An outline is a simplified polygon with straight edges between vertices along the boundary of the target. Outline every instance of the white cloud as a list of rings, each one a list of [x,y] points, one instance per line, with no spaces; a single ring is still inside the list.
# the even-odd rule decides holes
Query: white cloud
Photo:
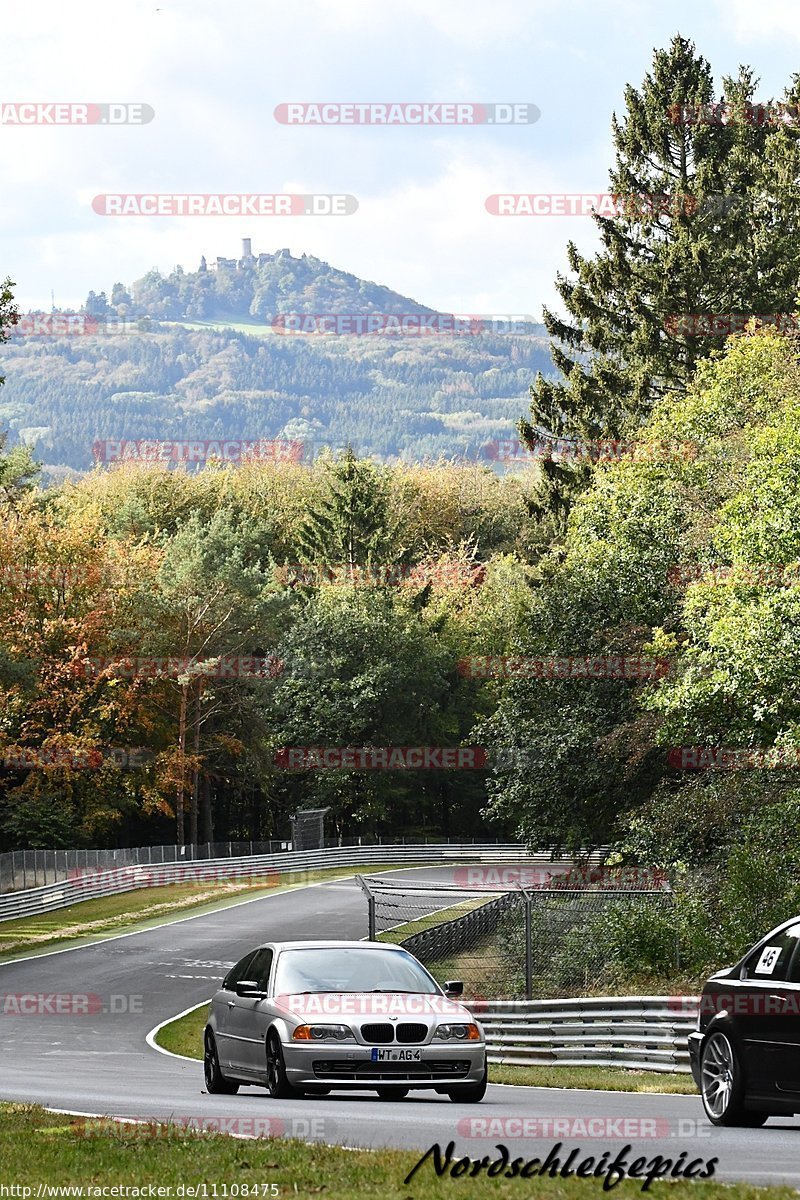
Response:
[[[773,41],[778,37],[788,36],[800,42],[800,10],[796,0],[772,0],[767,4],[755,4],[750,0],[717,0],[717,9],[727,22],[732,22],[735,35],[742,41]]]
[[[3,16],[3,100],[127,101],[152,104],[157,118],[144,128],[0,128],[4,183],[0,201],[0,278],[11,273],[24,304],[43,305],[54,287],[58,303],[80,303],[88,291],[138,277],[152,266],[195,268],[201,255],[234,255],[247,234],[259,250],[291,246],[440,308],[539,314],[542,301],[552,303],[554,273],[563,268],[568,237],[587,250],[597,243],[589,218],[492,218],[482,207],[487,193],[508,191],[602,192],[607,182],[609,118],[627,78],[637,84],[650,65],[650,47],[670,40],[665,29],[702,27],[701,52],[726,65],[741,52],[732,37],[791,39],[800,29],[797,0],[775,0],[759,9],[742,0],[717,5],[715,22],[691,0],[677,0],[668,13],[654,0],[501,0],[486,5],[464,0],[408,0],[401,6],[366,0],[303,0],[293,5],[211,0],[85,0],[77,7],[49,0],[28,7],[6,0]],[[326,99],[531,101],[543,110],[540,123],[514,129],[300,129],[276,125],[272,111],[280,101]],[[103,218],[91,212],[91,198],[99,192],[275,192],[300,190],[357,194],[361,209],[351,218],[278,220]]]

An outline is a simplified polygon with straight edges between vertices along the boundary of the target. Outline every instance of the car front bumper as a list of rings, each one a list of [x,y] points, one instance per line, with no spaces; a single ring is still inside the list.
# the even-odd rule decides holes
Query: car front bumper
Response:
[[[704,1035],[698,1029],[689,1034],[688,1039],[688,1045],[691,1071],[696,1085],[699,1089],[701,1085],[700,1064],[700,1054]]]
[[[283,1042],[283,1052],[287,1079],[294,1086],[321,1086],[364,1089],[390,1085],[412,1088],[431,1088],[478,1083],[483,1079],[486,1063],[486,1047],[484,1042],[461,1043],[457,1046],[428,1044],[418,1047],[420,1055],[419,1061],[372,1061],[370,1047],[366,1045],[319,1043],[313,1045]]]

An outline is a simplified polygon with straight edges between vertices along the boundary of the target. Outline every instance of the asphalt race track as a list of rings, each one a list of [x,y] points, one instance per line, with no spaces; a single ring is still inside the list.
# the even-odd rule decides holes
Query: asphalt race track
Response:
[[[230,964],[259,942],[274,939],[366,937],[366,901],[354,880],[347,879],[263,897],[140,932],[0,965],[0,993],[3,997],[1,1099],[34,1102],[70,1112],[156,1120],[237,1118],[240,1133],[277,1133],[350,1146],[428,1149],[433,1142],[456,1142],[456,1156],[496,1158],[498,1141],[508,1146],[511,1157],[545,1157],[555,1142],[563,1141],[562,1161],[573,1147],[581,1147],[581,1158],[608,1150],[613,1156],[630,1140],[629,1162],[638,1156],[695,1159],[718,1158],[716,1178],[800,1187],[800,1119],[772,1118],[763,1129],[722,1130],[709,1126],[695,1097],[492,1086],[480,1105],[456,1105],[446,1098],[420,1091],[397,1103],[379,1101],[372,1092],[284,1102],[271,1101],[260,1088],[245,1088],[238,1096],[209,1096],[204,1092],[202,1065],[158,1052],[146,1043],[146,1035],[156,1026],[210,997]],[[90,995],[79,1007],[90,1011],[15,1013],[10,996]],[[604,1118],[606,1125],[589,1125],[579,1136],[560,1136],[546,1123],[554,1118]],[[444,880],[451,877],[453,867],[395,871],[394,878]],[[644,1121],[635,1137],[625,1137],[623,1119]],[[442,903],[432,895],[431,909]]]

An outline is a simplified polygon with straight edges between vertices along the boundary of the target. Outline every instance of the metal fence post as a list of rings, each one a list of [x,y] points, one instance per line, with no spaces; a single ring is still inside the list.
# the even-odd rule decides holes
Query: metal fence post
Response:
[[[677,902],[674,892],[671,893],[675,926],[675,961],[676,971],[680,969],[680,929],[678,921]]]
[[[532,1000],[533,982],[532,910],[533,896],[518,883],[519,890],[522,896],[525,908],[524,918],[525,940],[525,1000]]]
[[[355,879],[367,897],[368,905],[368,936],[370,941],[376,940],[376,922],[375,897],[369,886],[362,876],[357,874]]]

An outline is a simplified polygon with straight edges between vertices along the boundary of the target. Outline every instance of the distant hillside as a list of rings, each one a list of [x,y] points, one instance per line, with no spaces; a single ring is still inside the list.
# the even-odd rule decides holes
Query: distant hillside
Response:
[[[245,256],[187,274],[179,267],[167,277],[152,270],[128,288],[117,282],[109,293],[90,293],[84,311],[102,322],[124,322],[129,332],[88,336],[18,336],[0,349],[0,371],[7,379],[0,393],[0,431],[8,428],[12,441],[26,440],[56,478],[63,468],[89,469],[95,439],[195,440],[281,437],[304,440],[312,447],[353,445],[360,454],[414,460],[442,455],[481,457],[487,441],[512,436],[514,423],[527,408],[527,390],[536,372],[553,372],[544,327],[531,325],[514,334],[482,332],[466,336],[301,336],[276,333],[267,324],[279,313],[431,314],[435,311],[388,289],[338,270],[313,257],[294,258],[285,250],[269,255]]]
[[[85,307],[88,314],[103,317],[110,311],[116,316],[128,317],[148,316],[156,320],[181,321],[243,319],[269,325],[276,314],[291,312],[312,313],[430,313],[435,311],[387,288],[339,270],[312,256],[293,257],[288,249],[254,255],[250,251],[250,241],[245,240],[241,259],[220,258],[209,268],[204,257],[197,272],[186,272],[179,267],[166,277],[154,269],[135,282],[129,290],[115,283],[110,295],[90,293]]]

